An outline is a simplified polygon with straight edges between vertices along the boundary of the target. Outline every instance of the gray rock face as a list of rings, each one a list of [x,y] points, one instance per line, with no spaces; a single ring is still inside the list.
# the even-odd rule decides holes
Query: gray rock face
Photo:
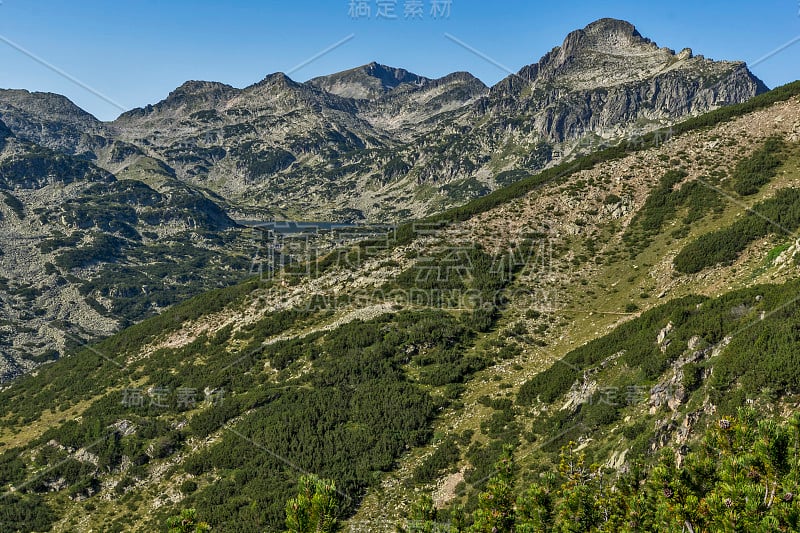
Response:
[[[24,90],[8,90],[0,89],[0,118],[10,130],[20,137],[28,139],[48,148],[72,154],[88,151],[96,147],[93,137],[107,135],[105,125],[93,116],[77,106],[64,96],[50,93],[32,92]]]
[[[493,88],[486,102],[480,104],[488,113],[497,115],[518,114],[529,118],[533,123],[533,131],[551,141],[558,143],[576,139],[589,132],[596,132],[611,128],[621,130],[637,120],[672,122],[688,115],[699,114],[720,106],[744,101],[767,90],[766,85],[751,74],[743,62],[713,61],[695,55],[687,48],[678,54],[641,36],[631,23],[612,19],[601,19],[583,29],[570,33],[561,46],[553,49],[537,63],[524,68],[500,82]]]
[[[559,47],[490,88],[469,73],[457,72],[435,80],[375,63],[300,83],[279,72],[243,89],[216,82],[188,81],[157,103],[123,113],[118,119],[104,124],[60,95],[0,89],[0,254],[0,304],[8,331],[0,330],[0,381],[24,372],[95,335],[104,335],[195,293],[246,277],[250,256],[240,250],[242,234],[231,219],[368,220],[382,222],[419,217],[457,205],[554,163],[554,151],[562,152],[559,162],[595,148],[587,139],[613,142],[720,106],[744,101],[767,89],[741,62],[713,62],[686,49],[677,54],[643,37],[627,22],[605,18],[569,34]],[[609,216],[620,216],[631,207],[622,203]]]
[[[312,79],[308,83],[326,92],[347,98],[362,99],[377,99],[403,84],[415,85],[419,86],[433,81],[401,69],[389,67],[373,62],[367,65],[339,73]]]
[[[136,151],[130,156],[120,147],[115,148],[122,161],[135,156],[139,162],[115,175],[78,156],[52,150],[16,136],[0,122],[0,290],[0,384],[75,350],[97,336],[106,336],[125,326],[191,295],[246,278],[250,261],[234,256],[236,245],[245,237],[222,208],[203,193],[178,180]],[[130,179],[137,168],[141,179]]]
[[[83,156],[114,174],[148,157],[177,179],[221,194],[240,215],[321,219],[369,219],[382,222],[421,216],[468,200],[508,182],[508,176],[522,176],[552,164],[554,151],[568,158],[595,148],[586,138],[614,142],[632,133],[638,134],[723,105],[741,102],[767,89],[741,62],[711,61],[686,49],[677,54],[641,36],[630,22],[603,18],[568,35],[562,44],[490,89],[468,73],[455,73],[436,80],[376,63],[299,83],[278,72],[242,90],[217,82],[190,81],[173,91],[161,102],[124,113],[114,122],[103,124],[62,97],[24,91],[0,91],[0,117],[13,132],[49,148]]]

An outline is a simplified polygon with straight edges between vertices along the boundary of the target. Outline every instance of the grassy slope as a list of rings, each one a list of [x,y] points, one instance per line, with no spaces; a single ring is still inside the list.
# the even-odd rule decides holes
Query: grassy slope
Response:
[[[210,339],[186,349],[165,349],[126,366],[127,361],[149,344],[207,327],[209,337],[226,322],[237,332],[256,322],[268,306],[284,297],[290,306],[293,295],[311,292],[326,284],[335,285],[348,275],[332,268],[315,281],[301,280],[298,285],[278,290],[257,281],[200,297],[128,330],[98,346],[41,370],[38,376],[27,378],[3,393],[0,440],[6,450],[84,412],[84,418],[113,416],[121,387],[162,383],[170,377],[157,369],[176,367],[181,378],[194,375],[191,359],[204,351],[202,377],[195,377],[198,384],[222,378],[228,364],[238,361],[241,348],[259,339],[245,335],[228,345],[224,353],[212,350]],[[535,412],[519,406],[512,421],[502,422],[503,409],[495,409],[478,400],[484,396],[513,398],[518,386],[557,358],[625,318],[624,305],[633,300],[643,309],[653,305],[660,280],[653,280],[648,272],[631,270],[627,260],[612,261],[609,265],[570,262],[560,280],[567,308],[531,319],[509,290],[511,300],[489,333],[476,331],[459,340],[461,356],[488,357],[495,364],[468,379],[466,388],[456,401],[445,404],[445,410],[433,424],[433,444],[450,434],[461,436],[462,466],[468,457],[483,464],[494,453],[492,447],[481,448],[479,444],[519,438],[519,455],[534,461],[538,445],[523,438],[529,432]],[[234,441],[222,431],[212,431],[205,440],[188,438],[172,455],[150,461],[150,477],[133,491],[112,502],[90,498],[95,510],[87,523],[82,508],[67,498],[64,490],[47,497],[67,518],[60,525],[68,529],[70,523],[110,527],[116,519],[120,525],[147,519],[154,501],[161,493],[180,499],[178,487],[187,477],[180,468],[169,467],[195,449],[205,450],[208,441]],[[544,173],[437,218],[452,221],[479,218],[480,213],[502,218],[501,209],[546,183],[549,191],[565,181],[565,176],[602,166],[602,161],[617,160],[631,155],[613,149],[572,165]],[[406,484],[414,467],[436,446],[419,446],[403,456],[391,474],[378,476],[385,489],[370,491],[356,519],[378,520],[385,515],[391,520],[410,499],[414,488]],[[670,292],[670,297],[692,292],[717,293],[775,275],[777,280],[791,276],[764,262],[764,254],[752,253],[733,269],[717,272],[718,282],[709,286],[706,279],[684,278]],[[259,392],[314,371],[315,365],[302,356],[283,373],[261,372],[250,364],[242,382],[224,382],[247,400],[237,404],[239,415],[258,408]],[[382,251],[378,259],[361,261],[358,278],[391,278],[414,262],[412,248],[433,249],[430,240],[412,242],[402,230],[397,248]],[[353,304],[330,312],[316,312],[287,327],[264,330],[263,339],[312,331],[360,306]],[[741,106],[716,112],[715,117],[694,119],[694,127],[703,127],[764,107],[779,95],[795,94],[796,85]],[[399,365],[421,393],[445,399],[459,392],[461,386],[431,385],[418,380],[428,365],[419,362]],[[743,208],[731,201],[719,217],[698,222],[681,242],[731,222]],[[656,265],[676,244],[662,234],[636,260],[637,264]],[[746,200],[751,205],[777,187],[797,180],[795,158],[785,164],[788,171],[760,194]],[[404,339],[401,345],[419,350],[424,357],[438,352],[429,331],[418,340]],[[556,243],[565,260],[582,251],[582,238],[570,237]],[[621,247],[620,227],[611,222],[597,225],[596,233]],[[201,412],[146,413],[143,418],[162,420],[166,426]],[[216,472],[197,475],[201,496],[204,484],[221,482],[227,475]],[[514,287],[530,282],[524,272],[517,275]],[[126,476],[121,472],[106,477],[115,485]],[[148,445],[172,432],[164,430],[164,434],[137,444]],[[509,332],[522,321],[527,332]],[[604,437],[606,452],[613,448],[612,440]],[[780,239],[760,247],[771,250]],[[228,305],[232,310],[208,317]],[[485,423],[499,412],[494,426]],[[419,306],[405,305],[411,311],[420,312]],[[401,327],[394,314],[389,323]],[[332,341],[326,334],[317,343]],[[385,485],[392,477],[401,483]],[[463,430],[476,431],[468,439]],[[537,341],[550,343],[548,347],[537,346]],[[481,476],[472,475],[476,487]],[[40,448],[46,441],[30,445]],[[613,257],[612,248],[603,251]],[[86,377],[76,382],[74,375]],[[94,409],[83,410],[95,402]]]

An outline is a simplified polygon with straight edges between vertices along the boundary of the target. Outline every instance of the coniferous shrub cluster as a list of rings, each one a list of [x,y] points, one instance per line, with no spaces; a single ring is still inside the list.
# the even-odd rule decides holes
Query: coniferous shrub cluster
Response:
[[[702,235],[684,247],[674,258],[674,266],[677,271],[688,274],[696,273],[718,264],[729,264],[736,260],[749,244],[761,238],[776,233],[780,234],[785,233],[791,235],[800,227],[800,192],[796,189],[783,189],[778,191],[774,197],[757,204],[740,219],[725,228]]]
[[[745,196],[757,193],[761,187],[770,181],[775,175],[777,169],[783,161],[781,152],[785,147],[784,141],[779,137],[770,137],[764,143],[762,147],[749,157],[738,162],[732,174],[732,188],[740,195]]]
[[[625,473],[608,472],[602,466],[589,464],[584,454],[574,451],[575,443],[570,443],[561,450],[557,465],[550,465],[539,482],[521,487],[511,447],[505,449],[484,491],[479,495],[477,508],[471,511],[458,507],[436,510],[430,497],[423,497],[412,509],[408,520],[398,525],[400,532],[436,531],[452,533],[526,532],[543,531],[563,532],[728,531],[797,531],[800,527],[800,419],[796,416],[786,420],[763,419],[755,410],[739,409],[737,416],[719,418],[706,432],[701,441],[677,461],[674,450],[666,450],[654,465],[635,464]]]
[[[630,255],[634,257],[650,245],[653,238],[662,232],[666,224],[674,220],[679,211],[685,208],[686,212],[681,221],[685,226],[697,221],[712,213],[720,213],[724,206],[721,196],[712,184],[693,181],[685,183],[676,189],[676,185],[688,175],[684,170],[672,170],[665,173],[654,190],[650,193],[641,209],[637,212],[622,238],[630,250]]]

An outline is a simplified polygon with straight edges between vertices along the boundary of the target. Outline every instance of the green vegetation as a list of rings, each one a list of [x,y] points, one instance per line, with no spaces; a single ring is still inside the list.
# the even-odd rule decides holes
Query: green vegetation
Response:
[[[83,268],[101,262],[113,262],[123,257],[123,251],[127,243],[125,240],[106,233],[95,233],[90,244],[66,250],[56,257],[55,264],[60,267],[69,270],[77,268]]]
[[[252,262],[247,256],[224,255],[204,246],[193,243],[191,237],[199,232],[185,232],[149,245],[132,247],[118,238],[115,242],[124,260],[117,263],[103,263],[95,274],[81,282],[78,290],[84,297],[101,297],[111,302],[109,312],[130,324],[152,315],[158,310],[186,300],[199,293],[238,282],[247,276]],[[76,262],[90,263],[98,261],[101,256],[114,254],[114,248],[104,250],[94,243],[89,246],[78,247],[64,252],[56,258],[58,264],[65,267]],[[237,236],[233,232],[214,237],[230,245],[235,245]],[[210,234],[207,243],[212,243]],[[130,261],[139,265],[128,265]]]
[[[453,437],[449,437],[439,444],[433,454],[426,458],[421,465],[416,468],[414,472],[414,481],[420,483],[430,483],[438,479],[441,474],[445,469],[449,468],[460,459],[460,451],[455,439]]]
[[[401,157],[394,157],[386,163],[383,169],[383,175],[385,182],[404,176],[413,168]]]
[[[736,165],[732,177],[732,188],[741,196],[752,195],[758,192],[762,186],[769,182],[775,175],[777,169],[783,161],[781,151],[785,148],[785,144],[780,137],[770,137],[765,141],[764,145],[748,158],[742,160]]]
[[[232,414],[263,406],[237,423],[234,432],[224,432],[221,442],[186,461],[186,471],[196,476],[209,471],[225,472],[224,480],[207,489],[202,489],[189,499],[209,522],[221,524],[252,523],[253,527],[276,526],[283,513],[281,496],[291,489],[292,470],[285,462],[334,480],[349,499],[343,503],[343,512],[351,513],[364,489],[375,482],[374,472],[389,470],[406,446],[419,446],[431,437],[429,424],[435,413],[446,401],[443,397],[431,395],[424,387],[408,379],[408,371],[413,369],[421,374],[420,380],[445,385],[451,380],[462,379],[475,369],[457,356],[472,334],[447,313],[402,313],[363,323],[355,321],[313,341],[306,340],[303,349],[312,351],[303,359],[312,361],[311,370],[301,377],[288,379],[279,387],[249,385],[241,394],[254,399],[232,409]],[[260,366],[259,360],[264,356],[271,361],[286,349],[276,346],[274,350],[267,349],[253,361],[246,362],[249,368]],[[254,511],[239,508],[235,503],[241,498],[258,503]],[[245,379],[241,384],[230,382],[225,386],[238,390],[252,380]],[[408,362],[408,352],[426,346],[415,355]],[[219,491],[229,495],[225,500],[218,500]],[[205,427],[198,437],[216,428]]]
[[[42,497],[38,495],[20,495],[12,494],[4,494],[0,506],[0,523],[5,531],[48,531],[52,524],[57,518],[55,514],[45,503]]]
[[[40,373],[20,380],[4,396],[0,416],[17,425],[32,422],[54,404],[63,410],[83,400],[93,400],[77,422],[72,420],[53,426],[26,447],[37,450],[39,465],[54,472],[27,486],[22,494],[41,495],[58,479],[65,479],[67,493],[91,498],[104,475],[114,472],[122,477],[115,489],[116,498],[128,498],[128,488],[147,475],[148,466],[186,450],[189,440],[216,437],[213,444],[189,455],[172,475],[189,476],[178,484],[185,499],[181,504],[198,509],[197,516],[221,531],[258,531],[277,528],[283,521],[285,494],[296,489],[297,468],[331,478],[347,497],[342,503],[343,516],[351,514],[369,486],[374,486],[408,448],[423,445],[432,438],[431,425],[437,413],[456,398],[462,382],[494,362],[493,355],[470,350],[480,332],[491,329],[502,305],[502,292],[519,267],[509,256],[493,257],[476,247],[449,261],[461,286],[477,297],[474,312],[427,309],[392,313],[364,322],[357,320],[332,330],[266,344],[265,340],[328,315],[325,307],[275,312],[234,332],[232,326],[221,328],[212,336],[200,335],[181,348],[160,348],[128,370],[123,362],[157,336],[163,336],[193,318],[218,311],[227,305],[243,306],[243,299],[260,286],[258,280],[198,297],[123,332]],[[442,443],[420,476],[430,478],[459,458],[459,446],[450,439]],[[173,407],[166,412],[148,399],[131,407],[124,402],[135,383],[135,389],[166,390],[160,402]],[[65,458],[51,445],[55,442],[73,449],[86,447],[99,457],[96,465],[73,459],[56,468]],[[400,277],[399,284],[419,291],[436,290],[438,282],[419,275],[425,268]],[[225,391],[224,401],[214,404],[203,402],[203,390]],[[122,418],[138,429],[127,437],[113,428]],[[24,470],[6,484],[24,485],[28,475]],[[179,407],[177,390],[193,391]],[[188,416],[188,424],[177,426],[168,420]],[[491,433],[503,432],[501,419]],[[215,482],[203,482],[214,472]]]
[[[706,301],[704,297],[689,296],[668,303],[645,312],[639,317],[618,327],[610,334],[594,340],[568,353],[565,357],[545,371],[538,374],[521,386],[517,400],[521,405],[528,405],[537,400],[548,404],[565,394],[585,370],[598,365],[605,359],[622,352],[622,359],[627,366],[640,369],[646,378],[651,380],[659,375],[671,361],[681,353],[682,347],[696,330],[709,336],[709,341],[718,342],[722,337],[724,322],[712,330],[704,330],[706,323],[712,324],[719,318],[697,310],[697,305]],[[664,353],[654,342],[658,333],[670,320],[674,320],[678,337]],[[689,320],[694,318],[696,325]]]
[[[589,169],[603,162],[619,159],[631,153],[659,146],[668,132],[660,130],[645,135],[640,143],[628,143],[595,152],[571,162],[566,162],[523,179],[463,205],[424,219],[425,222],[452,222],[463,221],[540,188],[546,183],[562,180],[582,170]],[[770,106],[777,102],[785,101],[800,94],[800,80],[777,88],[751,99],[744,103],[724,107],[697,117],[691,118],[670,128],[670,135],[680,135],[687,132],[714,126]],[[398,243],[403,244],[410,242],[414,237],[413,224],[406,224],[398,227]]]
[[[525,437],[531,442],[542,441],[542,461],[571,440],[580,438],[609,439],[612,428],[622,429],[630,449],[629,458],[648,461],[653,444],[651,429],[669,400],[671,410],[695,409],[706,401],[715,405],[718,413],[729,414],[746,403],[767,406],[779,398],[792,397],[799,393],[800,374],[796,371],[796,324],[800,311],[794,296],[800,288],[800,280],[781,285],[765,285],[732,292],[713,299],[689,296],[661,305],[622,325],[610,334],[592,341],[568,354],[550,368],[527,381],[520,389],[516,402],[523,406],[565,405],[567,397],[574,401],[569,408],[544,410],[534,418],[531,432]],[[589,381],[604,384],[591,394],[574,397]],[[651,408],[650,414],[641,412],[645,405]]]
[[[725,228],[702,235],[682,249],[674,260],[674,267],[680,272],[689,274],[699,272],[706,268],[719,264],[727,264],[736,260],[749,244],[756,240],[774,233],[785,233],[791,235],[800,227],[800,192],[796,189],[782,189],[773,197],[757,204],[750,209],[744,217]]]
[[[8,191],[2,191],[4,198],[4,202],[12,211],[19,219],[25,218],[24,207],[21,201]]]
[[[39,330],[34,339],[13,348],[14,356],[39,363],[51,360],[54,348],[53,337],[46,334],[45,318],[59,299],[77,288],[83,301],[70,302],[51,325],[67,334],[68,339],[55,355],[68,355],[83,343],[96,340],[96,322],[79,311],[84,302],[101,316],[115,320],[121,329],[199,293],[239,282],[250,275],[252,250],[246,250],[246,237],[224,211],[196,190],[168,176],[157,180],[160,192],[135,179],[118,179],[81,158],[72,158],[34,145],[26,146],[19,158],[5,159],[0,167],[0,177],[16,190],[49,186],[58,189],[65,183],[74,183],[62,202],[45,203],[35,207],[24,205],[31,197],[23,191],[18,198],[7,191],[2,191],[2,199],[17,218],[29,217],[22,232],[37,235],[39,252],[50,256],[31,258],[31,265],[42,264],[49,279],[34,275],[31,281],[37,285],[8,289],[18,296],[9,302],[9,326],[18,330],[32,326]],[[136,146],[115,142],[112,156],[120,160],[138,154]]]
[[[115,180],[112,174],[82,159],[53,151],[31,143],[28,147],[27,151],[15,157],[6,159],[0,163],[0,187],[7,189],[13,189],[17,187],[28,189],[38,188],[50,183],[59,183],[68,184],[80,180],[91,182],[109,182]]]
[[[755,411],[742,409],[737,417],[721,418],[708,430],[698,448],[684,455],[678,465],[673,452],[665,452],[655,466],[637,465],[625,474],[609,472],[600,466],[588,464],[584,454],[574,451],[574,442],[561,450],[557,467],[551,466],[541,480],[522,491],[517,490],[517,469],[510,449],[505,450],[485,491],[480,494],[478,508],[466,516],[461,508],[437,511],[426,498],[413,508],[408,526],[398,526],[401,531],[444,531],[450,533],[532,532],[536,531],[577,532],[624,531],[797,531],[800,526],[800,507],[797,496],[800,485],[800,420],[797,416],[782,422],[761,418]]]
[[[307,305],[267,291],[273,285],[255,279],[194,298],[0,390],[0,428],[11,443],[0,464],[0,520],[17,530],[46,529],[77,499],[89,513],[100,507],[121,508],[118,519],[92,525],[104,530],[122,530],[142,498],[166,487],[183,498],[178,505],[159,507],[146,527],[200,532],[210,523],[216,531],[334,531],[406,456],[412,460],[404,495],[463,468],[464,480],[455,490],[460,506],[438,511],[429,497],[415,505],[405,531],[433,531],[447,523],[450,531],[521,531],[680,530],[796,530],[797,427],[781,424],[743,412],[711,432],[702,444],[690,438],[679,463],[669,456],[658,462],[651,452],[664,446],[652,428],[668,408],[658,404],[609,402],[600,389],[570,402],[587,379],[616,390],[682,387],[673,422],[692,408],[698,428],[709,421],[706,403],[724,417],[744,403],[800,394],[796,352],[800,281],[736,291],[718,298],[685,296],[647,310],[605,335],[569,352],[561,361],[525,382],[514,397],[515,382],[495,370],[477,374],[504,360],[515,373],[535,368],[532,336],[562,328],[569,321],[532,309],[509,309],[509,289],[534,249],[529,241],[498,257],[475,245],[448,252],[433,245],[381,263],[394,269],[418,259],[394,278],[372,277],[373,290],[406,295],[409,299],[362,320],[341,320],[334,307],[358,295],[321,296]],[[146,300],[140,294],[146,278],[104,267],[80,289],[97,310],[114,289],[132,305],[113,310],[133,315],[184,298],[166,287],[200,280],[154,257],[168,255],[205,275],[214,259],[178,242],[158,242],[150,252],[133,250],[136,238],[119,225],[103,242],[89,230],[53,236],[41,248],[56,253],[62,267],[92,265],[92,259],[124,252],[150,277],[166,277],[161,298]],[[642,248],[676,216],[687,226],[723,203],[714,191],[692,182],[675,189],[685,176],[678,170],[666,174],[630,227],[630,243]],[[568,175],[575,167],[568,165],[514,183],[507,189],[431,220],[447,225]],[[443,412],[462,413],[471,381],[479,388],[479,419],[469,428],[436,424]],[[320,262],[328,269],[341,260],[354,267],[365,265],[366,245],[329,255]],[[631,314],[651,304],[659,287],[649,283],[631,287]],[[775,198],[774,215],[784,224],[794,223],[796,198],[786,191]],[[604,467],[612,450],[627,450],[631,471],[622,476]],[[95,227],[114,222],[77,203],[65,206],[79,220],[90,220]],[[577,162],[585,167],[629,153],[629,147],[615,147]],[[527,469],[515,467],[512,449],[532,451]],[[211,316],[229,307],[228,316],[258,317],[244,325]],[[17,283],[12,290],[22,298],[37,298],[37,288]],[[748,237],[767,230],[748,216],[733,225],[747,221]],[[189,195],[178,206],[189,210],[203,201]],[[126,190],[137,201],[148,201],[146,189]],[[259,316],[264,307],[282,304],[298,305]],[[130,403],[132,391],[146,391],[144,403]],[[714,120],[728,120],[738,112],[723,110]],[[112,283],[121,274],[132,275],[130,283]],[[569,442],[583,436],[581,454]],[[622,198],[609,194],[604,201],[616,205]],[[423,455],[411,450],[430,445]],[[758,172],[770,165],[752,163]]]
[[[168,533],[204,533],[212,530],[211,528],[207,523],[198,521],[196,517],[196,509],[185,509],[180,514],[170,518],[165,522],[168,529]]]
[[[449,196],[453,200],[461,202],[466,201],[467,199],[485,195],[490,192],[490,189],[484,184],[473,178],[469,178],[469,179],[446,184],[441,187],[441,190]]]
[[[773,248],[767,255],[764,262],[768,265],[771,265],[777,258],[787,250],[791,248],[792,244],[790,243],[784,243],[786,244],[779,245]]]
[[[36,497],[60,476],[67,482],[66,492],[91,498],[105,474],[113,472],[122,476],[114,491],[118,498],[127,498],[127,489],[147,475],[148,464],[169,458],[187,446],[188,439],[217,436],[215,444],[186,457],[182,469],[190,478],[179,483],[185,504],[197,508],[201,519],[239,531],[275,528],[282,522],[284,495],[295,488],[296,467],[332,478],[348,497],[340,511],[346,515],[352,512],[367,488],[376,484],[380,472],[390,470],[405,449],[426,443],[432,437],[431,424],[437,413],[457,397],[462,383],[494,361],[490,353],[468,353],[479,332],[491,330],[503,303],[502,292],[523,263],[518,256],[493,257],[477,247],[438,262],[409,270],[387,287],[432,292],[452,286],[467,290],[475,297],[473,312],[434,310],[405,311],[294,339],[265,344],[264,340],[328,315],[325,306],[275,312],[236,331],[229,325],[211,336],[201,335],[180,349],[159,349],[128,371],[123,363],[144,345],[195,318],[219,311],[227,305],[239,305],[262,284],[256,280],[194,298],[72,357],[17,382],[12,390],[4,391],[0,417],[13,424],[28,424],[56,404],[62,411],[83,400],[93,400],[79,422],[70,421],[54,426],[29,444],[41,466],[54,471],[23,491]],[[195,391],[182,407],[166,415],[149,401],[131,408],[122,401],[134,382],[137,388],[156,388],[167,391],[164,403],[176,406],[178,389]],[[460,451],[456,443],[447,439],[418,475],[430,479],[458,459]],[[87,447],[99,456],[97,465],[70,460],[68,477],[55,466],[66,458],[53,452],[52,441],[73,448]],[[224,402],[206,406],[198,390],[226,391]],[[196,405],[201,406],[179,430],[169,423],[170,416],[185,416]],[[138,429],[126,437],[112,427],[123,418]],[[211,487],[203,482],[212,471],[221,475]],[[18,487],[27,477],[24,467],[21,477],[5,482]],[[448,276],[426,276],[433,264]],[[244,499],[255,503],[249,507],[238,505]],[[122,457],[131,459],[124,471]]]
[[[168,334],[182,327],[184,323],[195,319],[207,313],[216,313],[229,306],[240,305],[261,283],[256,279],[225,289],[213,290],[174,306],[161,314],[130,327],[92,346],[76,352],[73,356],[61,359],[57,365],[43,367],[36,376],[27,376],[16,381],[14,387],[0,392],[0,418],[4,418],[9,424],[24,425],[37,419],[54,405],[70,405],[103,393],[114,384],[127,384],[129,377],[121,364],[125,357],[133,355],[143,346],[160,336]],[[83,376],[81,380],[74,380],[75,375]]]
[[[342,527],[338,519],[339,508],[336,484],[329,480],[321,480],[317,476],[310,475],[301,477],[298,483],[298,496],[286,502],[286,533],[334,533],[341,531]]]
[[[499,186],[505,187],[526,177],[530,176],[530,171],[522,170],[513,170],[505,171],[500,173],[495,176],[495,181]]]
[[[239,158],[248,174],[252,178],[269,175],[279,172],[288,168],[296,159],[292,153],[283,149],[261,149],[256,145],[256,141],[248,141],[231,150],[231,155]]]
[[[623,236],[623,240],[630,248],[631,257],[634,257],[650,245],[653,238],[661,233],[665,224],[675,219],[679,209],[685,207],[687,211],[682,223],[687,225],[703,218],[709,213],[720,213],[724,206],[720,194],[709,185],[693,181],[685,183],[677,190],[676,186],[688,175],[683,171],[676,170],[667,172],[660,180],[656,188],[651,192],[642,208],[635,215],[628,229]]]
[[[781,285],[766,285],[735,291],[714,299],[689,296],[661,305],[622,325],[609,334],[572,351],[547,370],[535,376],[521,387],[517,401],[524,406],[537,401],[552,403],[566,393],[585,372],[616,356],[615,365],[621,365],[630,370],[629,381],[616,383],[621,389],[628,385],[651,385],[686,349],[689,339],[704,346],[714,346],[730,335],[736,333],[724,351],[724,356],[715,362],[710,392],[713,401],[724,403],[726,395],[735,392],[754,399],[766,386],[778,394],[794,394],[799,392],[800,374],[794,371],[794,336],[791,332],[794,318],[800,313],[800,305],[792,300],[800,287],[800,281],[794,281]],[[659,333],[668,324],[672,324],[669,335],[670,342],[664,350],[655,341]],[[756,353],[760,363],[756,366],[751,364]],[[762,311],[765,317],[759,321]]]

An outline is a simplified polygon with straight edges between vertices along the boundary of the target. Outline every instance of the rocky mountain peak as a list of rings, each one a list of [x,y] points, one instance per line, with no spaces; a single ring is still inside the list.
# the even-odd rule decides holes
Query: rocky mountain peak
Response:
[[[700,56],[694,56],[691,49],[685,48],[677,55],[673,49],[659,47],[655,42],[641,35],[632,23],[621,20],[605,18],[591,23],[584,28],[569,33],[561,45],[546,54],[536,63],[523,68],[518,74],[500,82],[495,89],[504,92],[510,89],[513,94],[518,94],[526,85],[526,81],[545,89],[559,87],[569,90],[585,90],[601,87],[613,87],[631,83],[637,83],[680,70],[682,79],[711,75],[721,76],[739,67],[741,63],[708,60]],[[760,83],[753,78],[753,85]]]
[[[552,68],[560,67],[577,59],[598,53],[607,54],[628,54],[633,50],[642,47],[656,51],[657,46],[648,39],[642,37],[633,24],[626,21],[609,18],[603,18],[588,25],[584,28],[573,31],[567,35],[561,46],[556,48],[542,60],[552,58]]]
[[[404,83],[419,83],[427,80],[427,78],[422,77],[401,68],[394,68],[379,64],[376,61],[362,67],[367,75],[377,79],[382,83],[384,91],[389,91]]]
[[[189,105],[194,106],[204,103],[215,103],[232,95],[237,90],[229,85],[217,82],[201,81],[190,80],[186,82],[171,92],[163,102],[167,106],[174,106]]]
[[[26,90],[0,90],[0,118],[5,125],[14,135],[31,140],[52,149],[74,153],[79,150],[80,140],[83,135],[102,135],[105,127],[97,118],[82,109],[64,96],[45,92],[30,92]]]
[[[674,53],[670,50],[659,51],[658,46],[649,39],[643,37],[637,30],[634,25],[626,21],[609,18],[604,18],[591,23],[582,29],[576,30],[568,34],[562,45],[544,57],[540,63],[549,63],[550,70],[554,70],[573,63],[583,69],[586,65],[586,61],[595,61],[598,55],[609,56],[622,56],[658,54],[662,55]]]
[[[312,79],[308,83],[325,91],[339,96],[358,99],[372,99],[379,98],[403,84],[411,84],[422,85],[432,80],[412,73],[404,69],[391,67],[374,62],[365,65],[341,72]]]
[[[464,71],[458,71],[446,75],[436,81],[445,83],[450,82],[458,82],[458,81],[471,83],[476,82],[482,83],[479,78],[468,72]]]
[[[633,24],[623,20],[608,18],[603,18],[589,24],[582,30],[577,30],[586,37],[586,41],[596,48],[608,51],[637,45],[650,44],[651,41],[642,37]]]
[[[678,54],[642,36],[630,22],[603,18],[571,33],[541,59],[489,89],[466,71],[431,79],[403,69],[374,62],[300,83],[278,71],[241,90],[222,83],[189,80],[156,104],[128,112],[111,124],[82,123],[62,96],[63,116],[55,99],[23,92],[0,92],[0,118],[15,135],[73,155],[79,155],[114,173],[142,174],[143,155],[150,158],[148,170],[212,190],[233,204],[269,214],[287,212],[333,220],[364,218],[383,221],[425,216],[440,205],[454,205],[487,192],[498,185],[557,162],[551,155],[574,157],[584,149],[578,141],[585,137],[614,141],[630,131],[666,126],[686,116],[746,100],[767,89],[741,62],[710,61],[685,49]],[[31,104],[29,114],[20,102],[49,101],[55,107]],[[439,195],[431,196],[428,187],[436,187]]]
[[[318,88],[308,83],[302,83],[294,80],[283,72],[277,72],[268,75],[260,81],[242,90],[238,98],[234,99],[233,103],[240,105],[249,105],[271,101],[275,104],[281,102],[291,108],[298,104],[308,105],[315,109],[320,109],[320,105],[336,107],[342,104],[335,95],[325,94]]]
[[[213,94],[225,93],[234,89],[232,86],[218,82],[206,81],[190,80],[187,81],[170,93],[170,96],[176,97],[190,95]]]
[[[153,105],[148,105],[142,108],[137,108],[124,113],[116,121],[123,122],[129,120],[162,113],[171,114],[181,111],[191,112],[203,109],[209,109],[214,107],[220,102],[227,100],[236,94],[238,90],[232,86],[218,82],[190,80],[184,83],[169,93],[165,99]]]
[[[9,89],[0,89],[0,100],[3,108],[13,107],[20,111],[31,114],[46,115],[68,122],[85,124],[99,122],[94,116],[79,107],[66,97],[58,94],[46,92],[32,92],[27,90]]]
[[[276,72],[267,75],[264,79],[253,85],[256,86],[274,86],[293,87],[299,84],[293,80],[286,74],[282,72]]]

